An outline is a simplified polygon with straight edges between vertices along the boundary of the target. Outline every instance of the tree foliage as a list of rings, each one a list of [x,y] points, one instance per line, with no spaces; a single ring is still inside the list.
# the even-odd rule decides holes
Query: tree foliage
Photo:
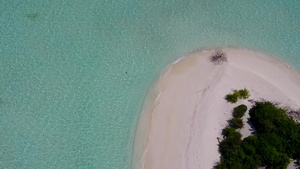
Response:
[[[252,135],[241,140],[241,136],[235,128],[227,127],[223,130],[224,140],[219,143],[219,151],[221,154],[221,161],[214,167],[218,169],[241,168],[246,169],[254,169],[263,166],[267,169],[280,169],[287,168],[290,161],[290,158],[299,160],[300,156],[300,124],[294,121],[286,115],[286,110],[277,107],[273,104],[269,102],[257,102],[250,110],[250,120],[256,129],[257,131],[257,135]],[[231,120],[229,122],[230,125]]]
[[[220,142],[219,145],[219,152],[222,154],[221,161],[214,167],[219,169],[232,168],[241,168],[243,167],[242,162],[242,158],[240,157],[244,157],[244,154],[240,146],[242,142],[241,137],[243,136],[233,128],[229,127],[227,127],[223,130],[223,134],[225,138],[225,139]]]
[[[286,110],[276,107],[273,103],[267,102],[259,102],[249,111],[250,117],[251,122],[255,127],[260,136],[265,139],[268,138],[270,139],[269,143],[272,144],[276,140],[280,140],[282,145],[280,146],[279,152],[284,152],[290,157],[296,159],[300,157],[300,127],[299,123],[297,123],[291,118],[286,115]],[[277,147],[280,145],[275,145]]]

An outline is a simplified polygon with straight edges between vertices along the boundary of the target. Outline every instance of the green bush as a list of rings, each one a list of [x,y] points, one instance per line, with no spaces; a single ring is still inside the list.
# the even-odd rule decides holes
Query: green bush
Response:
[[[245,88],[243,89],[242,89],[238,91],[239,95],[239,98],[242,99],[246,99],[250,97],[249,91]]]
[[[250,136],[246,137],[242,142],[242,146],[241,144],[243,150],[245,154],[249,156],[253,156],[253,155],[257,154],[256,146],[257,148],[259,144],[257,136]]]
[[[239,128],[243,128],[244,124],[242,119],[240,118],[232,118],[232,119],[228,121],[230,126],[237,129]]]
[[[251,156],[245,156],[245,158],[243,160],[243,169],[255,169],[259,167],[260,162],[259,160],[254,158]]]
[[[267,169],[281,169],[286,168],[290,161],[290,158],[299,160],[300,154],[300,123],[297,123],[286,115],[286,110],[278,108],[273,104],[269,102],[258,102],[249,110],[250,120],[256,129],[258,135],[253,135],[241,140],[241,134],[234,128],[239,118],[234,118],[228,121],[231,127],[226,127],[223,131],[224,139],[219,144],[219,151],[221,154],[221,161],[214,167],[218,169],[241,168],[246,169],[253,169],[263,165]],[[243,116],[240,114],[236,114],[236,117]]]
[[[247,110],[247,106],[243,104],[241,105],[240,105],[234,108],[233,113],[233,117],[235,118],[239,118],[243,117],[245,113]]]
[[[227,127],[223,129],[222,133],[225,137],[229,137],[229,136],[233,135],[234,131],[235,132],[237,131],[233,128],[231,127]]]
[[[261,150],[261,163],[264,167],[265,165],[267,169],[281,169],[286,168],[290,161],[288,156],[286,155],[288,154],[278,152],[275,147],[269,146],[271,145],[265,145],[267,146],[262,146],[260,152]]]
[[[237,147],[242,143],[241,140],[242,135],[237,131],[233,128],[231,127],[227,127],[223,130],[223,134],[225,138],[225,139],[220,142],[220,144],[219,148],[220,152],[223,152],[233,150]]]
[[[227,94],[225,98],[228,102],[235,103],[239,100],[237,99],[246,99],[250,97],[249,91],[245,88],[244,89],[238,90],[234,90],[234,92],[230,94]]]
[[[259,142],[260,146],[267,146],[276,147],[276,150],[279,152],[284,152],[284,147],[283,147],[281,139],[277,134],[273,133],[262,133],[264,134],[260,134],[258,138],[259,138]]]
[[[236,93],[232,93],[234,94],[230,94],[226,95],[226,99],[228,102],[235,103],[238,101],[238,94]]]
[[[284,152],[291,158],[295,159],[300,156],[300,125],[295,122],[290,118],[286,114],[286,110],[278,108],[273,104],[269,102],[260,102],[255,105],[251,108],[249,112],[250,116],[250,120],[256,129],[258,134],[265,140],[269,140],[268,144],[272,144],[277,147],[279,152]],[[276,145],[274,145],[276,140]],[[263,136],[267,134],[267,136]]]
[[[221,159],[219,163],[215,166],[216,169],[220,169],[239,168],[243,168],[243,162],[242,160],[244,157],[245,156],[242,149],[241,148],[242,141],[241,138],[242,137],[240,133],[235,130],[234,128],[230,127],[226,127],[223,131],[224,139],[219,144],[219,151],[221,154]]]

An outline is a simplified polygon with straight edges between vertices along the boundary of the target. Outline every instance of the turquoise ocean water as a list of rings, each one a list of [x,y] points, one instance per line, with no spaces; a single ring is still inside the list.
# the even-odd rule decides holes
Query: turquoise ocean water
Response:
[[[0,5],[0,168],[17,169],[49,169],[54,168],[69,169],[117,169],[130,168],[134,134],[141,107],[148,88],[159,72],[164,66],[176,58],[194,49],[221,46],[240,46],[277,55],[296,67],[300,69],[300,0],[294,0],[177,0],[150,1],[146,0],[121,0],[117,1],[103,0],[1,0]]]

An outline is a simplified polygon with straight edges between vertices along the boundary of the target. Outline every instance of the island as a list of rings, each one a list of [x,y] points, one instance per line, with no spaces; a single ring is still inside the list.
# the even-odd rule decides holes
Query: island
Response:
[[[244,105],[250,108],[260,101],[262,102],[266,101],[277,104],[281,107],[287,107],[291,110],[296,110],[300,108],[300,75],[297,69],[293,68],[277,57],[244,48],[231,47],[200,50],[196,50],[185,55],[166,67],[155,81],[149,90],[143,106],[136,131],[132,164],[134,169],[164,169],[168,168],[177,169],[209,169],[214,167],[219,164],[221,157],[219,150],[219,145],[225,135],[223,129],[228,126],[228,122],[232,117],[232,111],[239,105]],[[248,110],[242,118],[244,122],[242,129],[239,129],[241,134],[241,139],[245,138],[254,133],[250,123],[246,123],[250,118]],[[234,98],[235,89],[247,89],[249,96],[242,99],[233,100],[234,104],[227,100],[233,99],[225,97],[231,93]],[[290,117],[296,121],[299,120],[299,114],[291,112]]]

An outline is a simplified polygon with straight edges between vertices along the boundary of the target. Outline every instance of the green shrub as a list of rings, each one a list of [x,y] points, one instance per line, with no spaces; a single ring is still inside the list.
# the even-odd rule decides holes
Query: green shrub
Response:
[[[226,99],[228,102],[235,103],[238,101],[238,94],[236,93],[232,93],[234,94],[230,94],[226,95]]]
[[[284,152],[284,147],[283,147],[281,139],[277,134],[273,133],[262,133],[264,134],[260,134],[258,138],[260,146],[265,146],[269,145],[273,147],[276,147],[276,150],[279,152]]]
[[[259,167],[260,163],[260,162],[259,160],[254,158],[251,156],[245,156],[245,158],[243,160],[243,169],[255,169]]]
[[[239,168],[243,168],[243,166],[242,161],[245,155],[244,155],[243,151],[240,146],[242,142],[241,138],[241,134],[231,127],[226,127],[223,131],[224,136],[225,138],[219,144],[219,151],[221,155],[221,159],[219,163],[215,166],[216,169],[220,169]]]
[[[238,90],[234,90],[234,92],[230,94],[227,94],[225,98],[228,102],[235,103],[239,100],[237,99],[246,99],[250,97],[249,91],[245,88],[244,89]]]
[[[242,135],[237,131],[233,128],[231,127],[227,127],[223,130],[223,134],[225,137],[225,139],[221,141],[219,146],[220,152],[226,151],[230,151],[233,150],[241,144],[241,139]]]
[[[290,163],[290,159],[287,154],[283,153],[278,153],[274,155],[276,156],[275,157],[272,162],[271,160],[270,162],[270,166],[272,167],[267,166],[266,168],[279,168],[277,169],[287,168],[288,164]]]
[[[249,110],[250,120],[256,129],[258,135],[253,135],[241,140],[241,134],[233,127],[237,127],[242,122],[240,118],[234,118],[228,121],[231,127],[226,127],[223,131],[224,139],[219,144],[219,151],[221,155],[221,161],[214,167],[217,169],[226,169],[235,168],[252,169],[260,167],[258,166],[263,166],[267,169],[281,169],[286,168],[290,161],[290,158],[297,159],[299,164],[300,150],[300,123],[297,123],[286,115],[286,110],[278,108],[273,104],[269,102],[258,102]],[[237,112],[236,117],[243,116]]]
[[[262,146],[261,149],[261,164],[264,166],[269,169],[281,169],[286,168],[290,161],[288,156],[286,155],[288,154],[278,152],[275,147],[273,147],[268,145],[266,146]]]
[[[239,95],[239,98],[242,99],[246,99],[250,97],[249,91],[245,88],[243,89],[242,89],[238,91]]]
[[[273,103],[267,102],[259,102],[252,107],[249,112],[250,116],[250,120],[256,129],[258,134],[258,140],[260,149],[256,152],[261,155],[261,163],[268,168],[285,168],[289,163],[289,158],[297,158],[300,153],[300,127],[290,118],[286,114],[286,110],[276,107]]]
[[[222,133],[225,137],[229,137],[229,136],[233,135],[234,131],[235,132],[237,131],[233,128],[231,127],[227,127],[223,129]]]
[[[241,105],[240,105],[234,108],[233,113],[233,117],[235,118],[239,118],[243,117],[245,113],[247,110],[247,106],[243,104]]]
[[[298,122],[298,124],[286,115],[286,110],[276,107],[273,103],[267,102],[259,102],[251,108],[249,112],[250,116],[250,120],[256,129],[257,132],[261,138],[270,145],[275,147],[279,152],[283,152],[287,154],[291,158],[295,159],[300,156],[300,126]]]
[[[246,138],[242,141],[242,148],[245,154],[249,156],[253,156],[253,155],[257,154],[257,152],[256,148],[258,145],[258,140],[256,136],[250,136]]]
[[[243,128],[244,124],[242,119],[240,118],[232,118],[232,119],[228,121],[230,126],[237,129],[239,128]]]

